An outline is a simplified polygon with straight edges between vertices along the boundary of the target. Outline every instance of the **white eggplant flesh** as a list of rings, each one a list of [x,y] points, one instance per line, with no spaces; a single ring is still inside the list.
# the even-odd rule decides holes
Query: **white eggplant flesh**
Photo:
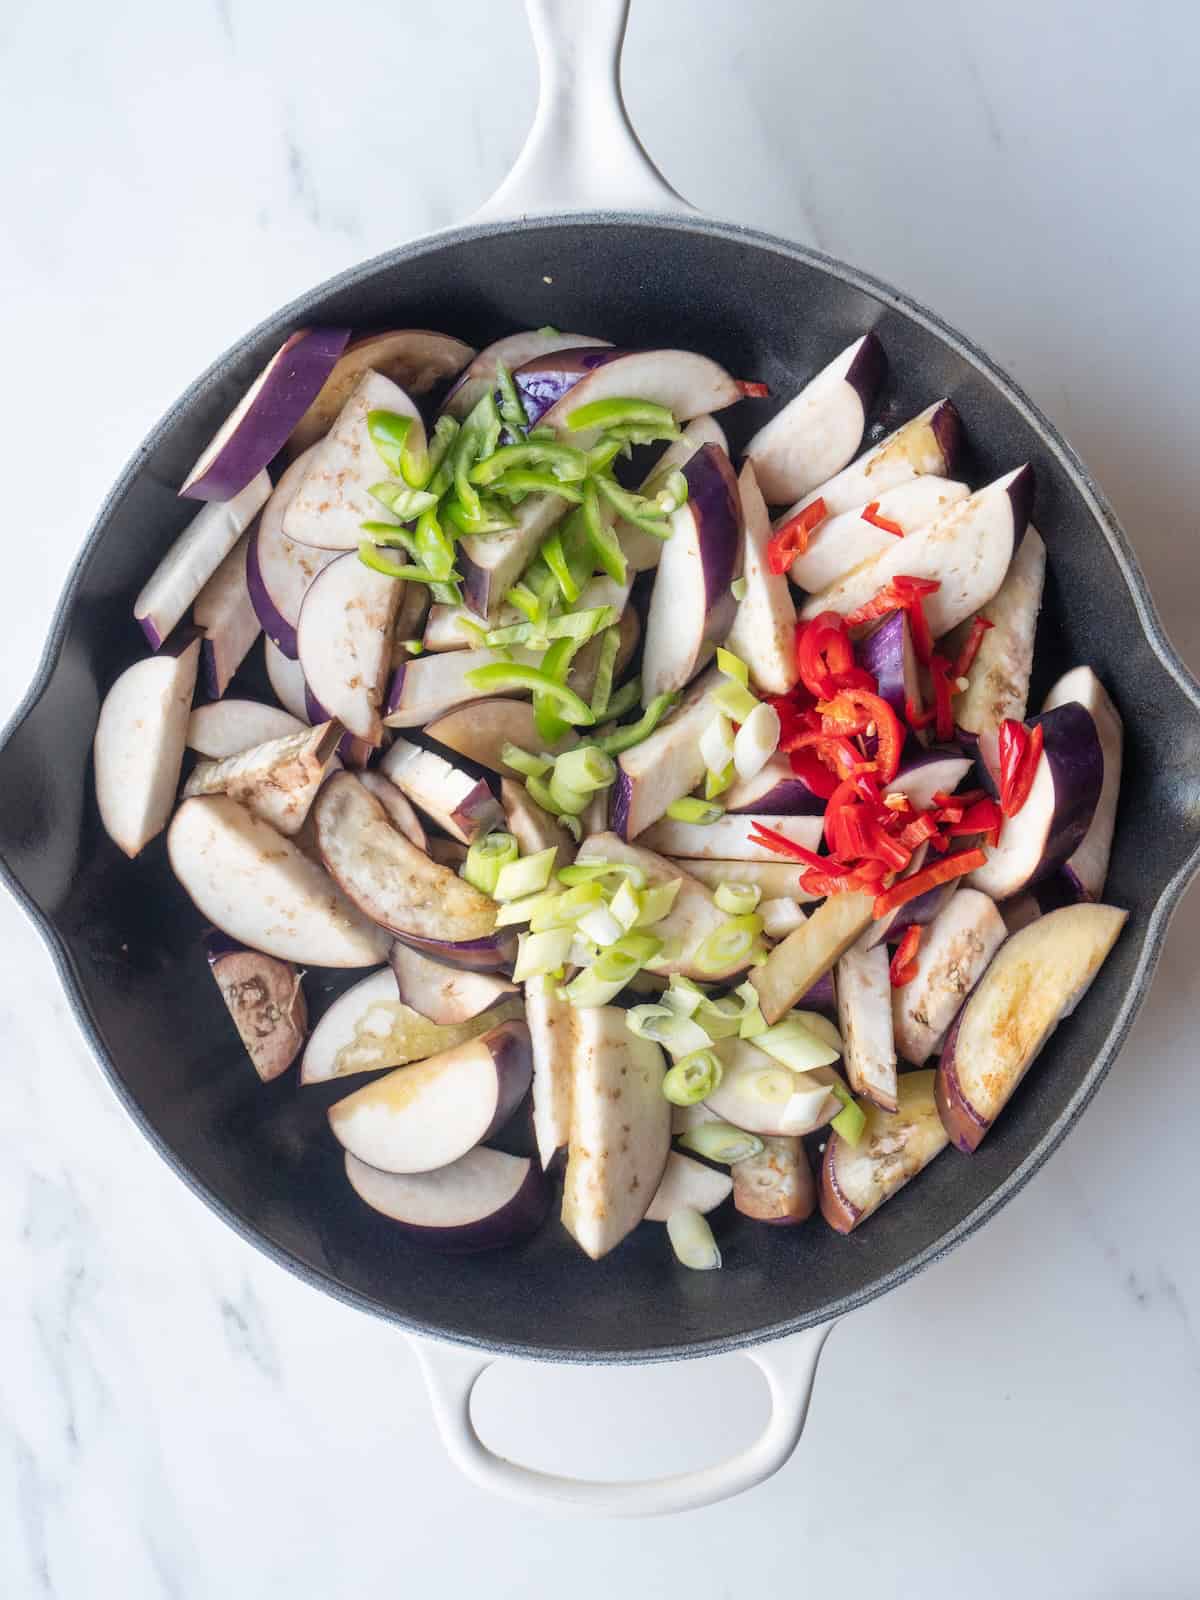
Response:
[[[866,951],[854,945],[838,961],[836,973],[839,1030],[845,1047],[843,1061],[851,1089],[885,1110],[896,1110],[897,1049],[893,1026],[893,1003],[887,947],[881,943]]]
[[[502,820],[501,807],[485,782],[472,776],[437,754],[397,737],[382,759],[379,770],[416,806],[452,836],[467,845],[499,826]]]
[[[933,475],[921,475],[882,493],[876,500],[828,517],[811,532],[806,550],[795,558],[789,570],[791,581],[809,593],[820,593],[860,566],[892,548],[898,536],[865,519],[866,507],[873,504],[879,517],[895,523],[906,537],[935,519],[970,495],[967,484]]]
[[[223,759],[199,761],[184,785],[183,796],[226,794],[242,803],[254,814],[288,836],[298,834],[335,755],[343,732],[338,724],[329,722],[285,736]]]
[[[299,662],[288,657],[277,647],[269,637],[264,637],[264,654],[267,676],[273,692],[285,711],[303,724],[308,725],[310,721],[304,674]]]
[[[1007,936],[1006,924],[991,899],[979,891],[966,887],[959,890],[929,926],[924,929],[916,958],[916,972],[912,979],[891,992],[891,1005],[896,1045],[901,1055],[915,1066],[921,1066],[939,1050],[946,1033],[964,1001]]]
[[[270,741],[304,730],[305,722],[278,708],[252,701],[234,698],[217,701],[194,709],[188,719],[186,745],[203,757],[222,759],[238,754]]]
[[[169,648],[128,668],[109,689],[100,710],[93,746],[95,787],[101,820],[108,834],[126,855],[133,858],[167,825],[178,785],[199,661],[200,639],[195,635],[179,640],[179,651]]]
[[[767,507],[752,463],[748,460],[740,472],[738,483],[745,528],[743,571],[744,592],[724,646],[746,662],[753,686],[762,694],[786,694],[794,687],[798,676],[795,645],[796,611],[787,574],[771,572],[767,552],[772,533]]]
[[[524,986],[525,1012],[531,1040],[532,1060],[532,1121],[539,1158],[543,1169],[548,1167],[558,1150],[567,1146],[570,1134],[576,1043],[576,1019],[582,1014],[560,996],[558,983],[550,978],[542,976],[527,980]]]
[[[672,802],[689,794],[704,777],[705,765],[698,743],[714,713],[708,698],[709,691],[724,680],[714,668],[694,684],[677,708],[651,735],[619,757],[617,780],[612,791],[612,829],[626,839],[634,839],[661,816]]]
[[[354,737],[375,745],[382,739],[381,706],[391,665],[391,641],[401,587],[392,579],[365,566],[352,551],[321,570],[305,594],[297,630],[297,650],[308,691],[329,718],[336,718]]]
[[[367,371],[374,371],[399,386],[407,395],[423,395],[462,372],[475,357],[475,349],[450,335],[423,329],[402,329],[372,333],[349,342],[318,394],[289,435],[289,452],[294,456],[316,444],[333,426],[351,392]]]
[[[1083,666],[1066,673],[1052,689],[1043,706],[1043,712],[1054,710],[1061,705],[1077,701],[1091,714],[1100,743],[1103,763],[1102,787],[1091,820],[1082,841],[1061,869],[1087,898],[1099,899],[1103,892],[1110,858],[1122,774],[1123,724],[1115,705],[1091,668]]]
[[[820,1177],[820,1204],[823,1217],[836,1232],[849,1233],[902,1188],[946,1148],[949,1139],[939,1117],[934,1095],[934,1072],[927,1070],[902,1074],[898,1079],[896,1112],[888,1112],[870,1104],[866,1108],[866,1125],[857,1144],[852,1145],[838,1134],[831,1134],[826,1144]]]
[[[671,1151],[661,1180],[645,1216],[645,1221],[666,1223],[674,1212],[685,1206],[703,1214],[713,1211],[729,1197],[733,1190],[733,1179],[728,1173],[709,1166],[677,1151]]]
[[[948,477],[953,470],[961,445],[962,424],[951,401],[944,399],[934,403],[802,497],[778,518],[777,525],[820,499],[824,501],[827,515],[831,517],[871,502],[890,489],[924,475]]]
[[[779,853],[755,842],[754,829],[759,824],[810,850],[816,850],[821,841],[823,821],[821,817],[741,814],[726,814],[710,824],[685,823],[665,818],[654,824],[641,837],[644,847],[671,858],[770,863],[779,860]]]

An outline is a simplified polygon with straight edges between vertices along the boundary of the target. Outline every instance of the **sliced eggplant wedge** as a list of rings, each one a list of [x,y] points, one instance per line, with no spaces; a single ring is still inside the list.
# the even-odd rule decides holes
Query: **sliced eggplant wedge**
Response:
[[[1050,912],[1011,936],[1002,946],[960,1012],[947,1037],[937,1072],[937,1107],[949,1135],[959,1150],[975,1151],[1063,1017],[1069,1015],[1087,991],[1124,926],[1128,913],[1115,907],[1084,903]]]
[[[347,1178],[361,1200],[397,1225],[399,1231],[410,1241],[445,1253],[465,1254],[520,1244],[537,1232],[549,1214],[550,1188],[534,1160],[479,1146],[448,1166],[432,1172],[415,1174],[384,1173],[365,1164],[347,1151],[345,1162]]]
[[[994,782],[999,781],[998,733],[1005,719],[1025,720],[1036,630],[1042,602],[1046,562],[1046,547],[1034,526],[1027,525],[1001,588],[978,614],[993,625],[984,635],[968,677],[970,687],[954,702],[957,725],[978,738],[979,756]],[[947,642],[947,652],[953,660],[970,626],[969,621]]]
[[[734,1205],[739,1213],[755,1220],[780,1225],[793,1225],[810,1218],[817,1206],[816,1182],[802,1138],[797,1137],[764,1135],[762,1151],[735,1164],[731,1169]]]
[[[453,837],[468,845],[499,826],[502,820],[501,806],[484,781],[473,777],[437,754],[397,737],[380,763],[380,770],[416,806]]]
[[[577,1045],[575,1021],[582,1014],[560,997],[557,983],[544,977],[527,980],[524,987],[526,1020],[530,1031],[533,1069],[532,1085],[534,1134],[542,1167],[547,1169],[559,1149],[567,1145],[570,1133],[575,1057]]]
[[[669,444],[641,484],[640,493],[651,496],[663,487],[667,475],[674,470],[683,468],[703,445],[713,443],[728,454],[729,450],[727,438],[719,423],[712,416],[704,414],[691,420],[678,438]],[[635,573],[656,568],[663,552],[663,540],[620,517],[614,517],[612,524],[631,572]]]
[[[619,757],[617,781],[613,788],[612,815],[614,831],[626,839],[633,839],[664,814],[668,806],[694,789],[704,776],[705,765],[698,741],[715,713],[708,701],[709,691],[723,680],[714,668],[695,683],[680,704],[655,732]]]
[[[305,729],[306,723],[283,710],[257,702],[235,698],[218,701],[193,709],[187,725],[186,745],[202,756],[212,759],[223,759]]]
[[[507,936],[494,933],[496,905],[449,869],[434,862],[393,827],[379,801],[349,773],[339,773],[326,782],[313,809],[318,847],[329,871],[353,903],[376,924],[433,957],[485,971],[504,965],[512,944]]]
[[[829,609],[845,615],[862,605],[899,574],[938,580],[940,588],[925,598],[925,613],[933,636],[940,637],[992,600],[1006,576],[1018,538],[1025,532],[1033,500],[1035,474],[1027,464],[999,478],[910,535],[892,543],[874,559],[853,570],[844,579],[806,601],[800,613],[805,620]]]
[[[519,579],[536,554],[542,542],[570,507],[562,496],[551,493],[532,493],[513,509],[513,529],[482,536],[466,536],[459,545],[458,567],[464,579],[464,597],[469,608],[478,615],[492,618],[499,612],[508,591]]]
[[[573,442],[586,449],[596,442],[599,430],[570,430],[571,413],[587,404],[615,398],[648,400],[667,407],[680,422],[733,405],[742,396],[739,387],[727,371],[709,357],[687,350],[655,349],[638,351],[583,351],[581,360],[573,362],[567,352],[538,363],[527,363],[515,377],[526,396],[534,397],[531,381],[535,364],[539,366],[537,398],[552,396],[556,378],[560,395],[539,415],[526,403],[532,419],[560,431]]]
[[[271,493],[270,476],[262,470],[233,498],[206,505],[179,535],[140,592],[134,604],[134,615],[154,651],[159,649],[250,524]]]
[[[249,536],[246,554],[246,578],[250,600],[263,630],[279,649],[292,660],[297,658],[296,629],[304,596],[317,574],[339,554],[294,542],[283,533],[283,519],[305,473],[311,451],[306,451],[285,470]]]
[[[307,1009],[300,976],[294,964],[254,951],[222,935],[209,936],[207,951],[210,970],[255,1070],[263,1083],[274,1079],[288,1069],[303,1046],[307,1030]]]
[[[409,448],[417,451],[425,444],[425,430],[419,411],[403,389],[378,373],[367,371],[355,384],[330,431],[314,448],[282,518],[282,533],[293,541],[325,550],[357,551],[364,521],[391,522],[397,521],[370,492],[371,487],[388,477],[386,466],[369,433],[368,416],[374,410],[388,411],[412,419]]]
[[[293,455],[312,447],[332,428],[356,384],[369,370],[381,375],[410,395],[422,395],[461,373],[476,355],[472,347],[446,334],[422,329],[385,330],[350,341],[317,395],[290,434],[289,449]]]
[[[811,914],[806,923],[773,950],[764,964],[754,969],[749,978],[758,992],[760,1008],[768,1024],[774,1024],[812,989],[822,977],[831,971],[873,919],[873,895],[853,891],[831,895]]]
[[[570,864],[575,848],[573,837],[558,822],[556,818],[536,804],[519,781],[505,778],[501,780],[501,802],[508,829],[516,840],[521,856],[531,855],[552,847],[558,851],[555,861],[556,868]]]
[[[728,456],[716,445],[704,445],[682,469],[689,490],[688,499],[671,517],[671,533],[658,564],[647,620],[642,667],[643,705],[660,695],[680,691],[704,665],[728,632],[738,606],[730,587],[742,570],[743,524],[737,482]]]
[[[951,401],[943,399],[930,406],[799,499],[779,520],[786,520],[820,499],[824,501],[828,517],[866,505],[887,491],[923,475],[949,477],[958,457],[962,433],[961,420]]]
[[[926,1070],[901,1074],[897,1085],[897,1111],[890,1113],[869,1104],[866,1108],[867,1123],[858,1143],[852,1146],[838,1134],[832,1134],[826,1144],[820,1177],[820,1207],[825,1220],[839,1233],[850,1233],[930,1163],[949,1143],[934,1097],[934,1071]]]
[[[779,861],[778,853],[755,841],[754,829],[759,823],[809,850],[816,850],[822,837],[822,818],[818,816],[727,814],[710,824],[686,823],[664,818],[652,825],[641,837],[644,847],[673,858],[764,862]]]
[[[1056,872],[1083,841],[1095,815],[1103,788],[1104,756],[1095,721],[1083,705],[1070,700],[1033,720],[1043,727],[1044,746],[1031,789],[1019,813],[1004,820],[998,845],[987,850],[988,861],[969,875],[968,883],[1000,902]]]
[[[206,691],[213,700],[221,697],[261,632],[260,624],[251,599],[247,581],[247,552],[249,535],[243,535],[196,598],[193,608],[193,621],[203,632],[200,673]]]
[[[799,882],[802,870],[799,864],[780,860],[772,862],[712,861],[697,859],[688,859],[686,872],[713,890],[722,882],[750,884],[758,888],[763,901],[791,897],[802,904],[809,904],[818,898],[800,889]]]
[[[199,660],[200,638],[194,633],[181,633],[167,649],[126,669],[107,692],[99,714],[93,748],[95,788],[101,820],[108,834],[126,855],[133,858],[167,825],[178,784]]]
[[[241,802],[253,813],[289,837],[299,832],[335,755],[343,732],[337,723],[329,722],[268,742],[234,756],[198,762],[184,786],[183,797],[224,793]]]
[[[588,347],[610,347],[610,342],[587,335],[568,332],[562,333],[543,328],[508,335],[481,350],[463,370],[444,400],[443,410],[456,418],[463,419],[495,384],[498,367],[503,364],[510,373],[530,362],[560,350],[573,350]]]
[[[385,959],[389,940],[346,899],[324,871],[281,834],[225,794],[185,799],[168,829],[167,844],[172,870],[203,916],[233,938],[263,953],[299,963],[331,967],[373,966]]]
[[[743,596],[724,644],[747,663],[752,683],[760,694],[787,694],[794,685],[798,675],[795,645],[796,611],[787,573],[772,573],[766,551],[772,534],[768,511],[752,462],[747,460],[739,476],[738,487],[744,522]]]
[[[916,958],[916,973],[910,981],[891,992],[891,1003],[896,1045],[902,1057],[920,1067],[937,1051],[963,1002],[1007,936],[1006,924],[992,901],[977,890],[962,887],[924,931]]]
[[[476,715],[478,703],[490,700],[489,696],[472,685],[468,678],[475,669],[503,661],[504,657],[497,651],[484,648],[427,654],[403,662],[395,667],[387,694],[385,725],[398,728],[431,728],[450,721],[445,714],[459,708],[468,716]],[[539,656],[517,650],[512,653],[515,660],[538,664]],[[485,730],[480,729],[480,740],[488,738]]]
[[[704,1214],[716,1209],[733,1192],[734,1180],[730,1175],[676,1151],[671,1151],[662,1178],[645,1216],[645,1221],[666,1223],[675,1211],[686,1207]]]
[[[405,1065],[454,1048],[506,1021],[521,1019],[523,1007],[515,997],[461,1024],[435,1025],[399,999],[395,975],[388,966],[361,979],[332,1003],[312,1032],[301,1063],[300,1082],[307,1084]]]
[[[887,359],[878,337],[869,331],[832,359],[751,440],[746,449],[747,459],[758,475],[766,499],[777,505],[795,500],[836,474],[851,460],[861,443],[868,412],[887,370]]]
[[[661,1182],[670,1150],[671,1110],[661,1088],[667,1064],[659,1045],[630,1033],[622,1010],[610,1006],[578,1010],[575,1021],[573,1089],[568,1155],[562,1202],[562,1223],[591,1259],[599,1259],[618,1245],[644,1217]]]
[[[423,1173],[448,1166],[501,1129],[529,1090],[531,1068],[528,1030],[522,1022],[501,1023],[468,1042],[407,1067],[401,1067],[356,1090],[329,1109],[331,1131],[347,1151],[378,1171],[405,1174]]]
[[[382,725],[380,711],[391,666],[391,650],[394,622],[403,587],[392,579],[365,566],[352,551],[320,570],[305,595],[296,632],[299,660],[308,691],[329,717],[338,719],[353,736],[374,746],[382,740]]]
[[[840,959],[835,973],[839,1028],[845,1048],[843,1062],[851,1088],[884,1110],[896,1110],[897,1046],[893,1026],[893,1002],[887,948],[881,943],[867,951],[854,944]]]
[[[770,758],[757,774],[746,780],[738,779],[719,797],[726,814],[758,813],[763,818],[803,815],[818,815],[824,812],[825,803],[800,776],[793,772],[786,755],[777,755]]]
[[[428,852],[429,840],[416,813],[406,797],[396,785],[378,772],[367,770],[355,773],[358,780],[381,804],[389,820],[417,849]]]
[[[788,571],[792,582],[809,593],[820,593],[843,579],[858,566],[875,559],[893,545],[897,535],[864,515],[872,507],[871,516],[896,525],[906,537],[969,497],[970,489],[965,483],[933,475],[923,475],[889,488],[862,505],[829,516],[811,532],[805,551],[794,559]]]
[[[714,1047],[723,1065],[723,1075],[717,1088],[705,1098],[706,1108],[733,1126],[760,1136],[801,1136],[819,1129],[837,1115],[842,1103],[832,1090],[837,1075],[828,1066],[801,1073],[784,1067],[749,1041],[729,1037]]]
[[[400,1001],[432,1022],[442,1026],[451,1026],[467,1022],[518,993],[517,987],[507,979],[492,974],[471,972],[445,965],[397,941],[391,947],[388,959],[395,977]]]
[[[1122,772],[1123,724],[1114,704],[1091,668],[1084,666],[1068,672],[1052,689],[1043,707],[1043,712],[1052,711],[1065,704],[1079,703],[1091,714],[1100,743],[1103,767],[1101,791],[1088,828],[1076,850],[1066,861],[1062,870],[1086,898],[1098,899],[1103,892],[1111,850]]]
[[[271,688],[283,709],[306,726],[310,723],[307,692],[303,671],[298,661],[285,656],[269,637],[264,637],[264,653],[267,675]]]

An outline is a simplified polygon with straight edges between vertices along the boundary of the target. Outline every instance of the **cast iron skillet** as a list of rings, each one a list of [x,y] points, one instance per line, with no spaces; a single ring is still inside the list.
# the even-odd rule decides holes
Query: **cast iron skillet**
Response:
[[[40,669],[0,748],[0,853],[3,875],[48,944],[82,1029],[123,1104],[174,1169],[240,1234],[316,1287],[413,1332],[475,1348],[467,1358],[421,1339],[447,1441],[463,1467],[495,1487],[622,1513],[676,1509],[729,1495],[775,1470],[799,1436],[819,1346],[832,1320],[906,1279],[971,1233],[1013,1195],[1055,1148],[1107,1073],[1149,983],[1172,909],[1200,859],[1200,693],[1166,641],[1132,553],[1098,487],[1055,429],[983,354],[922,308],[864,274],[770,236],[697,217],[654,171],[627,123],[616,79],[628,0],[591,0],[563,27],[568,0],[529,0],[544,75],[537,121],[515,172],[480,221],[404,247],[348,272],[287,306],[241,341],[196,382],[143,443],[103,506],[61,600]],[[1028,459],[1037,469],[1036,521],[1050,549],[1050,575],[1033,702],[1067,665],[1090,662],[1112,693],[1125,720],[1128,754],[1108,894],[1131,918],[1085,1005],[1065,1024],[976,1156],[948,1152],[861,1231],[844,1240],[821,1226],[779,1231],[730,1218],[720,1230],[727,1265],[719,1275],[671,1271],[663,1229],[644,1229],[596,1265],[552,1222],[527,1248],[462,1260],[425,1254],[401,1241],[351,1194],[323,1114],[343,1086],[297,1088],[294,1074],[262,1087],[248,1067],[198,950],[201,923],[170,875],[161,837],[130,865],[103,834],[94,801],[88,753],[101,696],[143,648],[130,603],[157,557],[196,509],[175,492],[199,450],[286,331],[311,323],[442,328],[481,345],[507,331],[554,322],[635,346],[666,342],[701,350],[786,398],[835,350],[874,326],[890,356],[890,383],[874,413],[875,436],[945,393],[962,413],[978,482]],[[741,1457],[704,1473],[647,1485],[573,1485],[498,1461],[474,1438],[466,1408],[484,1351],[567,1361],[632,1362],[703,1355],[755,1346],[777,1403],[767,1435]],[[741,405],[730,425],[734,448],[744,444],[751,408]]]

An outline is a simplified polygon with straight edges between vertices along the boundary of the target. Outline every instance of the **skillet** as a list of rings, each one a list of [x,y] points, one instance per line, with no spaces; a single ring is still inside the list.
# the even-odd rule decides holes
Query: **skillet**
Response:
[[[506,184],[471,224],[408,245],[337,277],[277,312],[204,373],[143,442],[102,507],[60,602],[35,683],[0,741],[0,873],[47,943],[80,1026],[120,1100],[179,1175],[240,1234],[314,1286],[414,1334],[448,1447],[467,1472],[499,1491],[623,1515],[683,1509],[735,1494],[778,1468],[799,1438],[820,1347],[833,1321],[933,1262],[992,1216],[1047,1159],[1100,1085],[1145,994],[1175,904],[1200,862],[1200,691],[1168,644],[1127,541],[1094,480],[1056,431],[993,362],[929,312],[869,276],[769,235],[698,217],[657,173],[629,127],[617,70],[629,0],[528,0],[543,78],[532,135]],[[549,323],[593,331],[626,346],[669,343],[704,351],[740,375],[766,381],[781,404],[836,350],[872,326],[889,352],[891,377],[876,406],[868,442],[945,393],[957,404],[973,451],[969,476],[982,482],[1027,459],[1038,473],[1034,519],[1048,542],[1050,567],[1033,700],[1069,665],[1088,661],[1118,703],[1128,734],[1124,783],[1107,897],[1130,911],[1129,923],[1081,1010],[1064,1024],[978,1154],[946,1153],[898,1200],[845,1240],[822,1227],[776,1231],[732,1218],[720,1232],[727,1265],[720,1274],[672,1273],[660,1230],[642,1229],[601,1263],[590,1263],[554,1223],[523,1249],[464,1259],[426,1255],[398,1240],[350,1194],[324,1114],[343,1086],[259,1085],[247,1064],[199,953],[200,920],[170,875],[161,838],[130,864],[103,833],[95,807],[88,754],[102,694],[143,648],[130,608],[146,574],[195,509],[175,493],[197,453],[287,331],[306,324],[441,328],[481,346],[507,331]],[[722,1466],[649,1483],[598,1486],[537,1474],[491,1455],[469,1422],[470,1388],[493,1356],[626,1364],[735,1351],[750,1353],[767,1375],[774,1407],[764,1436]],[[735,452],[769,411],[737,407],[729,430]],[[309,991],[318,1013],[347,979]]]

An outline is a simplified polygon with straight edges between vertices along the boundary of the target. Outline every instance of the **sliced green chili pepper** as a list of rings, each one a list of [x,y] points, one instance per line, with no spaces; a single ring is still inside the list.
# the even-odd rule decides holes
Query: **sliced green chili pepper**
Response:
[[[515,469],[506,473],[491,485],[493,492],[503,497],[514,499],[521,498],[530,493],[554,493],[575,506],[583,502],[583,492],[577,485],[557,479],[553,474],[527,470]]]
[[[523,436],[528,428],[528,417],[522,400],[513,379],[512,373],[504,363],[498,362],[496,366],[496,384],[499,395],[498,406],[500,417],[509,430]]]
[[[592,402],[571,411],[566,420],[568,430],[579,431],[594,428],[611,428],[634,424],[670,428],[677,437],[680,430],[669,408],[647,400],[631,398],[610,398]]]
[[[617,729],[612,733],[594,741],[601,750],[614,757],[642,742],[654,729],[676,702],[678,695],[662,694],[653,699],[638,722]]]
[[[627,562],[617,537],[611,526],[606,523],[602,514],[595,479],[589,479],[584,488],[581,521],[587,535],[589,547],[596,564],[617,583],[624,584],[627,578]]]
[[[517,469],[548,468],[556,480],[564,482],[579,482],[587,476],[589,463],[586,453],[571,446],[546,442],[525,443],[500,447],[472,468],[470,476],[473,484],[485,486],[491,484],[508,472]]]
[[[513,689],[527,689],[542,695],[559,706],[571,726],[591,726],[594,722],[593,714],[583,700],[563,682],[558,681],[543,669],[518,663],[495,663],[474,669],[466,675],[466,681],[483,694],[500,694]]]
[[[596,675],[591,701],[591,708],[597,721],[608,713],[616,658],[620,643],[619,629],[612,625],[605,633],[601,643]]]
[[[625,489],[607,474],[597,474],[593,480],[599,491],[614,508],[620,516],[637,527],[664,541],[670,537],[671,529],[670,521],[655,502]]]
[[[640,703],[642,686],[640,676],[636,676],[611,695],[605,714],[609,719],[618,719]]]

